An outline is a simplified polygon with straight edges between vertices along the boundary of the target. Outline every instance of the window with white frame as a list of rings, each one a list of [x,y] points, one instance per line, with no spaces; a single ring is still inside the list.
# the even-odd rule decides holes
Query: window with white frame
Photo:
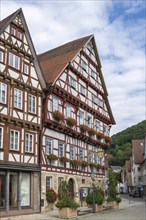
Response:
[[[23,32],[16,27],[15,26],[11,26],[11,35],[15,36],[16,37],[20,40],[22,40],[23,36]]]
[[[91,69],[91,77],[95,79],[96,78],[96,74],[94,70]]]
[[[87,124],[90,128],[91,127],[92,121],[92,117],[88,115],[87,118]]]
[[[46,190],[49,189],[53,188],[52,187],[52,177],[48,176],[46,176]]]
[[[85,96],[86,94],[86,90],[84,86],[80,85],[80,90],[81,94]]]
[[[82,61],[82,69],[86,71],[87,73],[87,64],[83,59]]]
[[[80,148],[79,150],[79,154],[80,160],[84,160],[84,156],[86,155],[84,155],[85,153],[85,152],[83,148]]]
[[[22,33],[19,29],[17,32],[17,36],[21,41],[22,39],[23,34]]]
[[[23,70],[23,74],[24,72],[27,76],[29,73],[29,65],[26,63],[24,63]]]
[[[6,104],[6,97],[7,85],[1,82],[0,83],[0,103]]]
[[[71,117],[72,117],[72,110],[71,106],[67,105],[66,108],[66,118]]]
[[[59,157],[63,157],[64,155],[64,143],[63,142],[59,142],[58,145],[58,155]]]
[[[20,57],[17,56],[12,53],[9,53],[9,65],[19,70],[20,68]]]
[[[0,148],[3,148],[3,129],[4,128],[0,127]]]
[[[98,160],[97,153],[94,153],[94,163],[98,163]]]
[[[0,62],[2,62],[3,64],[4,60],[4,52],[0,50]]]
[[[96,121],[96,130],[99,131],[100,131],[100,122],[98,121]]]
[[[10,133],[10,149],[13,150],[17,150],[15,151],[19,150],[19,131],[13,130],[11,130]]]
[[[70,147],[70,159],[72,160],[76,159],[76,147],[72,145]]]
[[[29,112],[35,114],[36,112],[36,97],[33,95],[29,95],[29,101],[28,106],[29,104],[28,108],[29,106],[28,110]]]
[[[75,90],[76,88],[76,80],[74,78],[70,77],[70,82],[71,88],[72,86]]]
[[[17,108],[22,109],[22,91],[18,89],[15,88],[14,91],[14,107]]]
[[[58,110],[59,110],[59,100],[55,97],[53,97],[52,102],[52,109],[53,111]]]
[[[26,147],[25,148],[26,152],[31,153],[33,153],[34,137],[34,135],[32,134],[26,133]]]
[[[103,100],[100,100],[99,98],[99,105],[102,109],[103,107]]]
[[[48,137],[47,136],[45,140],[46,144],[46,155],[52,154],[53,150],[53,140]]]
[[[97,96],[93,95],[93,101],[95,104],[99,105],[99,100]]]
[[[107,125],[103,125],[103,132],[105,135],[109,135],[109,131],[108,133],[109,127]]]
[[[80,125],[84,124],[84,112],[80,111],[79,112],[79,123]]]

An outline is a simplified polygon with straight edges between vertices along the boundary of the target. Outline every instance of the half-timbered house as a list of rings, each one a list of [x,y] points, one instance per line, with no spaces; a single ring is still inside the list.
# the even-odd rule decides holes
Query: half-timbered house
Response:
[[[41,72],[34,47],[31,38],[22,10],[20,9],[15,12],[0,22],[0,206],[1,216],[12,215],[27,213],[40,212],[40,172],[39,147],[42,118],[42,106],[43,90],[46,84]]]
[[[91,184],[91,171],[96,173],[96,181],[100,184],[103,180],[105,175],[104,166],[104,157],[105,151],[109,146],[111,141],[110,134],[110,127],[115,123],[108,100],[108,95],[101,69],[101,65],[94,37],[95,36],[91,35],[71,42],[41,54],[38,57],[48,88],[45,94],[44,109],[44,115],[42,137],[43,137],[42,150],[42,177],[41,181],[42,191],[42,205],[45,200],[42,210],[47,210],[47,204],[45,197],[47,187],[50,187],[57,191],[61,180],[63,179],[68,181],[71,195],[79,202],[80,196],[83,203],[83,197],[87,195],[87,189]]]

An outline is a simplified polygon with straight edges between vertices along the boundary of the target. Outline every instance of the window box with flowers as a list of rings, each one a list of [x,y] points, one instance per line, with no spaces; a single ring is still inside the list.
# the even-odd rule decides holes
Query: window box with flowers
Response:
[[[69,127],[72,127],[76,125],[77,124],[75,119],[70,117],[66,119],[66,122]]]
[[[89,165],[91,169],[96,168],[96,164],[94,163],[90,163]]]
[[[97,132],[96,137],[97,135],[97,139],[99,139],[99,140],[104,138],[104,134],[100,132]]]
[[[52,112],[52,115],[55,121],[56,120],[58,122],[60,122],[64,120],[64,115],[60,112],[56,110]]]
[[[92,136],[96,134],[96,132],[93,128],[89,128],[88,131],[89,136]]]
[[[58,157],[57,156],[53,154],[49,154],[48,156],[47,154],[47,158],[54,161],[58,159]]]
[[[82,168],[83,167],[87,167],[88,166],[88,162],[86,161],[81,161]]]
[[[65,162],[63,163],[69,162],[69,159],[66,157],[63,156],[59,158],[61,162]]]
[[[79,125],[79,127],[82,133],[86,132],[90,129],[89,128],[87,125],[81,124],[83,125]]]
[[[105,138],[105,142],[107,143],[111,143],[112,142],[112,138],[108,136],[103,137]]]
[[[81,165],[81,161],[77,160],[70,160],[70,164],[74,167],[75,166],[80,166]]]

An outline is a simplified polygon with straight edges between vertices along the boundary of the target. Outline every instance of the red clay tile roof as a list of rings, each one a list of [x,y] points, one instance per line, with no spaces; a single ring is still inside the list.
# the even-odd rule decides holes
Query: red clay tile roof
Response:
[[[139,164],[141,164],[143,162],[144,158],[144,140],[132,140],[132,151],[134,155],[134,163]]]
[[[16,11],[7,17],[0,21],[0,34],[2,30],[2,29],[9,23],[13,20],[13,17],[16,17],[14,16],[22,10],[20,9]]]
[[[74,58],[77,54],[87,43],[93,36],[94,35],[91,35],[89,36],[75,40],[66,44],[60,46],[56,48],[46,52],[38,55],[38,59],[45,78],[48,83],[51,84],[55,81],[57,77],[58,77],[67,66]]]

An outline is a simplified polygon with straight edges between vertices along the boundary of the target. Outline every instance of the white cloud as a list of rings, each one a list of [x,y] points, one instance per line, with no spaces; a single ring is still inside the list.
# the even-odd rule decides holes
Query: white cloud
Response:
[[[144,0],[134,1],[130,0],[124,1],[108,1],[104,0],[98,1],[55,1],[39,1],[1,1],[1,19],[12,13],[19,8],[22,7],[26,19],[37,53],[40,53],[70,41],[87,35],[94,34],[101,61],[103,75],[106,83],[112,110],[117,124],[112,129],[112,133],[116,133],[145,119],[144,93],[145,87],[145,55],[144,51],[145,41],[145,23],[141,13],[144,9]],[[113,14],[112,21],[110,19]]]

